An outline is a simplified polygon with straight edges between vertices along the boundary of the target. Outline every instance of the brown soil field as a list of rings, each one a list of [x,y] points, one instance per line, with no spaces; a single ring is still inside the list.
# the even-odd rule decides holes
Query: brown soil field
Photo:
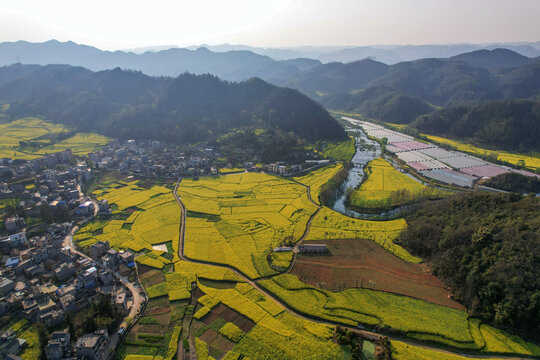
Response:
[[[246,333],[250,331],[253,326],[255,326],[255,323],[244,316],[235,311],[220,303],[211,310],[202,320],[205,324],[209,325],[215,321],[216,319],[221,318],[228,322],[234,323],[236,325]]]
[[[294,267],[291,272],[305,282],[318,287],[332,291],[339,291],[349,288],[364,288],[385,291],[417,298],[441,305],[466,310],[462,305],[451,299],[450,292],[439,279],[430,273],[427,265],[409,263],[393,255],[377,244],[369,240],[328,240],[323,242],[328,246],[329,254],[315,255],[300,254]]]
[[[157,269],[138,264],[139,275],[139,279],[142,285],[146,288],[151,286],[166,281],[162,271]]]

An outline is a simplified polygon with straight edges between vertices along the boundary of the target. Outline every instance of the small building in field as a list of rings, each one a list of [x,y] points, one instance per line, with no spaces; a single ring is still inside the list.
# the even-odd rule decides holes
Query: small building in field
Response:
[[[326,244],[302,244],[298,246],[298,251],[301,253],[327,253],[328,249]]]
[[[273,252],[288,252],[292,251],[292,248],[290,247],[277,247],[273,249]]]

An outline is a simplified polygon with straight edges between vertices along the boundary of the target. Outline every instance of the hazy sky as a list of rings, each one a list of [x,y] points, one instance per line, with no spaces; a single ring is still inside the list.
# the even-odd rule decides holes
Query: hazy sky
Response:
[[[303,0],[144,0],[95,0],[91,1],[71,0],[3,0],[0,4],[0,41],[25,40],[39,42],[55,38],[62,41],[70,40],[96,46],[103,49],[118,49],[143,46],[164,45],[220,44],[225,43],[272,47],[311,45],[363,45],[386,44],[471,43],[524,41],[540,41],[540,0]]]

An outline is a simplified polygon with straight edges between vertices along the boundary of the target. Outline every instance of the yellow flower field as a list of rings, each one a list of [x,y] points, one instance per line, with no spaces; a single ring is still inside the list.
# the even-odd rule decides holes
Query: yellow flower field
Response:
[[[285,240],[298,240],[304,231],[307,221],[316,208],[307,198],[306,189],[300,185],[274,176],[256,173],[244,173],[212,178],[203,178],[199,180],[185,179],[181,182],[178,192],[187,209],[185,253],[190,258],[232,265],[248,276],[254,278],[275,273],[268,264],[266,257],[271,249]]]
[[[385,160],[380,157],[371,161],[366,167],[366,173],[367,179],[363,182],[359,188],[353,191],[349,200],[351,204],[355,207],[367,209],[393,207],[415,201],[422,197],[438,197],[446,195],[445,192],[426,186],[406,175],[400,172]]]
[[[311,191],[311,197],[316,203],[320,204],[319,197],[320,191],[323,186],[343,167],[343,163],[327,166],[317,170],[311,172],[306,175],[299,177],[294,177],[293,179],[301,183],[310,187]]]
[[[415,263],[420,263],[421,259],[413,256],[400,246],[392,243],[407,226],[405,219],[399,219],[387,221],[374,221],[355,219],[334,211],[324,206],[317,214],[312,221],[310,231],[305,240],[307,241],[316,240],[343,239],[369,239],[380,245],[393,254],[407,261]]]
[[[152,245],[170,242],[174,251],[171,255],[174,262],[178,259],[178,244],[180,220],[180,209],[170,189],[160,186],[156,186],[146,189],[138,186],[138,181],[124,182],[118,181],[99,191],[98,199],[107,199],[111,205],[116,206],[120,211],[136,208],[125,216],[124,220],[115,219],[108,221],[96,221],[88,224],[79,230],[74,239],[79,242],[78,246],[88,246],[98,241],[109,241],[111,247],[119,249],[129,249],[135,252],[148,251],[148,253],[140,255],[136,258],[137,262],[148,266],[160,268],[172,262],[154,251]],[[101,228],[101,233],[97,233]]]
[[[72,136],[66,139],[54,143],[57,136],[61,134],[65,134],[69,133],[69,129],[63,125],[48,122],[38,118],[29,117],[16,120],[6,123],[0,125],[0,157],[6,157],[17,159],[31,160],[45,155],[67,149],[71,149],[74,155],[85,155],[110,142],[110,138],[94,133],[76,133]],[[38,144],[43,147],[22,147],[20,141]]]

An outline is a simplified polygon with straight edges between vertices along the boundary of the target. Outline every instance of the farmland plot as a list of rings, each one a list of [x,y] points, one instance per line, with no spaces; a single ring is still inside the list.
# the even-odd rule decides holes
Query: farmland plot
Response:
[[[320,318],[355,326],[359,323],[371,325],[384,325],[413,337],[417,334],[431,334],[433,340],[446,343],[448,339],[454,346],[471,348],[476,346],[468,328],[468,314],[464,311],[437,305],[416,299],[367,289],[349,289],[341,292],[335,293],[315,288],[300,281],[294,275],[280,275],[269,280],[262,280],[260,284],[295,309],[303,313]]]
[[[70,133],[69,129],[63,125],[49,122],[36,118],[29,117],[16,120],[6,123],[0,124],[0,157],[6,157],[14,159],[19,159],[30,160],[52,153],[67,149],[71,149],[74,155],[85,155],[95,150],[101,146],[108,144],[110,139],[102,135],[91,133]]]
[[[440,197],[446,195],[442,191],[426,186],[395,169],[392,165],[382,158],[373,159],[366,167],[367,175],[367,180],[361,184],[359,188],[354,190],[351,195],[349,200],[350,204],[354,207],[365,209],[382,209],[394,207],[416,201],[420,198],[425,197]]]
[[[373,241],[380,245],[391,253],[407,261],[415,263],[420,263],[421,259],[413,256],[400,246],[393,242],[407,225],[404,219],[400,219],[388,221],[372,221],[355,219],[336,212],[324,206],[315,216],[308,235],[305,240],[307,241],[316,240],[345,239],[368,239]]]
[[[178,260],[178,236],[180,221],[180,210],[170,190],[162,186],[156,185],[147,189],[140,187],[138,181],[116,181],[103,188],[94,191],[98,199],[107,199],[111,205],[115,206],[119,213],[126,213],[123,219],[113,219],[109,221],[95,221],[80,229],[75,238],[79,246],[88,246],[98,241],[108,241],[112,247],[119,249],[129,249],[135,252],[145,252],[135,260],[144,265],[161,268],[165,265]],[[163,256],[164,252],[153,249],[153,245],[168,243],[172,244],[173,254],[168,254],[169,258]]]
[[[235,320],[231,320],[235,326],[225,325],[220,332],[225,333],[239,342],[232,351],[252,360],[263,359],[314,359],[324,353],[325,359],[342,359],[342,352],[339,346],[331,341],[333,328],[310,321],[299,319],[286,312],[276,311],[274,307],[281,308],[273,303],[273,307],[269,307],[265,304],[264,297],[254,300],[235,288],[220,289],[199,281],[199,287],[203,292],[217,300],[222,304],[252,321],[255,325],[248,330],[239,323],[234,324]],[[248,289],[247,295],[253,290],[249,285],[243,284]]]
[[[306,175],[299,177],[294,177],[293,179],[301,183],[310,187],[311,191],[311,197],[315,202],[320,204],[319,198],[320,192],[322,188],[338,171],[342,169],[343,164],[339,163],[334,165],[327,166],[317,170],[311,172]]]
[[[184,179],[177,190],[187,209],[185,255],[194,259],[232,265],[251,278],[269,275],[277,273],[268,265],[267,256],[272,248],[286,241],[297,241],[303,233],[309,217],[317,208],[309,201],[304,187],[286,180],[265,174],[244,173],[215,178],[206,178],[198,180]]]
[[[427,271],[427,267],[423,265],[410,263],[393,255],[372,241],[363,239],[345,239],[341,240],[328,240],[324,241],[329,250],[329,254],[322,255],[299,254],[291,274],[297,275],[301,280],[314,286],[333,291],[338,291],[350,288],[365,288],[396,293],[421,299],[441,305],[465,310],[463,306],[450,298],[450,293],[441,281]]]

